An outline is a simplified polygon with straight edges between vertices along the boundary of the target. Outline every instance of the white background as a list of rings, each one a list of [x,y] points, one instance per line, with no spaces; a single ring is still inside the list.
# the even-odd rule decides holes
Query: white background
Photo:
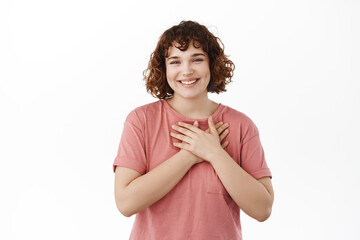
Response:
[[[134,218],[125,218],[117,210],[114,198],[114,175],[112,168],[125,118],[130,111],[136,107],[156,100],[146,92],[141,76],[162,32],[183,20],[194,20],[206,26],[225,43],[225,52],[236,65],[233,81],[228,87],[228,92],[210,96],[213,100],[232,107],[248,115],[258,126],[267,161],[273,175],[273,183],[276,195],[272,215],[266,222],[260,223],[243,214],[241,219],[244,239],[358,239],[359,216],[360,150],[360,32],[360,2],[351,0],[327,1],[323,0],[281,1],[95,1],[75,0],[49,1],[0,1],[0,157],[1,161],[0,176],[1,195],[0,214],[0,239],[128,239]]]

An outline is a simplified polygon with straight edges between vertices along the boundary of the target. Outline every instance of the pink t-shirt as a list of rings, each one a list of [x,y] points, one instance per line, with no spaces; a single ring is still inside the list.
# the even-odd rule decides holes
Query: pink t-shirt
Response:
[[[223,239],[229,240],[242,239],[240,219],[240,209],[227,192],[212,166],[205,161],[193,166],[172,190],[160,200],[141,212],[137,213],[130,238],[136,240],[155,240],[164,239],[179,240],[189,239],[200,240]],[[207,119],[189,119],[176,112],[165,100],[160,100],[139,107],[130,112],[125,122],[117,155],[113,164],[114,173],[117,166],[127,167],[137,171],[141,174],[148,172],[178,152],[179,148],[173,146],[173,142],[178,140],[170,136],[170,132],[174,130],[170,127],[180,121],[192,124],[195,120],[199,121],[199,128],[205,131],[208,127]],[[271,178],[271,173],[266,163],[263,149],[260,140],[258,129],[251,119],[244,114],[227,106],[220,104],[212,116],[215,123],[221,121],[229,124],[229,134],[226,138],[230,143],[225,150],[244,170],[257,179],[267,176]]]

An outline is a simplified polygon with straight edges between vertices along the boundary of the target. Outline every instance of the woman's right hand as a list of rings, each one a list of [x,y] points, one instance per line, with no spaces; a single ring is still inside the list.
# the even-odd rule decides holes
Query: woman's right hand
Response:
[[[228,129],[227,129],[229,125],[228,123],[218,122],[215,126],[217,130],[222,148],[224,149],[228,146],[229,142],[227,141],[226,141],[223,143],[221,143],[224,138],[228,135],[229,131]],[[179,151],[185,151],[191,155],[193,155],[190,157],[194,157],[195,161],[194,165],[195,164],[205,161],[192,153],[188,151],[182,149]],[[193,125],[197,127],[199,126],[198,122],[196,120]],[[210,132],[209,128],[204,132]]]

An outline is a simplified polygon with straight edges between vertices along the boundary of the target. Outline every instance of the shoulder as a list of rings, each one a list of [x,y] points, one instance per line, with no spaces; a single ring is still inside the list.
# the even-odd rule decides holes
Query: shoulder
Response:
[[[240,111],[225,105],[222,106],[224,106],[223,115],[230,120],[234,121],[241,124],[242,126],[246,127],[250,127],[255,125],[252,119],[246,114]]]
[[[224,118],[224,122],[229,122],[230,126],[231,124],[237,126],[242,134],[244,138],[248,139],[259,134],[258,128],[257,127],[253,120],[246,114],[240,111],[225,105],[224,106],[224,110],[223,114]]]
[[[162,104],[160,100],[157,101],[139,106],[134,109],[127,115],[126,122],[129,122],[136,123],[140,124],[145,122],[147,117],[152,116],[154,116],[154,113],[159,112],[161,108]]]

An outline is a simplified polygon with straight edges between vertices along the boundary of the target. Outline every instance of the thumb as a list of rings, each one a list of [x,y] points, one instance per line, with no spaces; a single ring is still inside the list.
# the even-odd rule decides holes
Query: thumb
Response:
[[[210,116],[208,119],[208,123],[210,132],[212,135],[216,135],[214,134],[218,135],[216,128],[213,121],[212,117]]]

